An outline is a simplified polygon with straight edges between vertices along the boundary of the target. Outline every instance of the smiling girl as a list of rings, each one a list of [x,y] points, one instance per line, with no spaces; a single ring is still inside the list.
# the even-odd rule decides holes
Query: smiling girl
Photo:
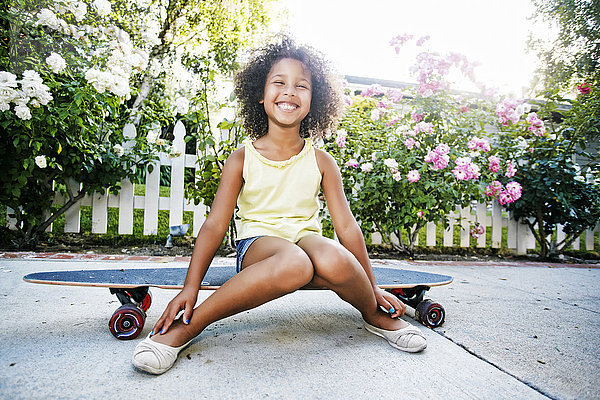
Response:
[[[240,106],[240,115],[248,136],[243,147],[232,153],[224,166],[220,184],[209,214],[198,235],[183,289],[169,304],[150,335],[135,348],[133,359],[134,367],[155,374],[161,374],[173,365],[180,351],[210,324],[221,319],[258,306],[308,285],[332,290],[361,313],[367,330],[386,339],[393,347],[410,352],[418,352],[426,348],[426,341],[419,330],[401,319],[406,307],[394,296],[377,287],[362,234],[350,210],[344,194],[339,168],[331,155],[314,147],[314,141],[334,129],[341,112],[341,96],[323,57],[314,50],[285,38],[281,42],[261,48],[235,78],[235,90]],[[237,202],[241,228],[237,238],[237,265],[238,273],[194,309],[202,280],[228,228]],[[322,237],[319,219],[319,190],[323,191],[339,242]],[[183,310],[181,318],[175,316]]]

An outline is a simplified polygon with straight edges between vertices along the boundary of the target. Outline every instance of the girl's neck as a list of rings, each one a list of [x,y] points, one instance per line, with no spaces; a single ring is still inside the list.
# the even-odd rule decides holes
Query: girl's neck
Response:
[[[267,133],[264,138],[271,142],[274,145],[281,148],[288,148],[296,146],[305,141],[301,138],[299,132],[299,127],[288,128],[284,128],[276,127],[274,130],[270,127]]]
[[[253,145],[256,150],[262,155],[268,159],[275,161],[284,161],[301,152],[304,147],[304,139],[299,136],[299,131],[273,130],[270,129],[267,134],[256,140]]]

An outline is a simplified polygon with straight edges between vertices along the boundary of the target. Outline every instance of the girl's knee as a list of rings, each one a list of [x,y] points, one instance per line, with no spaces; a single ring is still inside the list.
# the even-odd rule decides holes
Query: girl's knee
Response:
[[[315,270],[315,274],[334,285],[339,285],[356,278],[357,268],[361,268],[360,265],[352,253],[340,246],[332,246],[326,250],[320,253],[317,260],[314,260]]]
[[[278,262],[273,266],[271,279],[274,283],[281,286],[285,290],[293,291],[311,282],[314,275],[314,268],[310,259],[301,249],[296,249],[279,254]]]

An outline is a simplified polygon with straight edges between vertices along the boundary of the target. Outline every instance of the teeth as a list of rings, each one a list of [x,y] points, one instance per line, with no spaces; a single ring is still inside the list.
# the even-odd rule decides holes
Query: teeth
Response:
[[[290,110],[295,110],[297,107],[294,105],[287,103],[278,103],[278,107],[283,108],[281,109],[292,111]]]

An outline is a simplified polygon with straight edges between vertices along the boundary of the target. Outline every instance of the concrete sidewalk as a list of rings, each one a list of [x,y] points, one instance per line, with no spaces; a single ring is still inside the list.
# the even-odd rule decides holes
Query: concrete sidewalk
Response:
[[[21,277],[31,272],[69,269],[187,267],[186,260],[100,260],[96,257],[63,260],[55,257],[36,259],[23,255],[11,259],[0,256],[0,307],[3,311],[0,330],[0,399],[133,397],[231,399],[326,399],[389,398],[393,397],[475,399],[600,398],[600,389],[596,384],[600,369],[599,269],[586,266],[579,268],[549,266],[540,264],[375,261],[373,265],[426,271],[452,275],[456,279],[451,285],[432,289],[429,296],[445,305],[447,322],[435,331],[423,328],[429,347],[422,354],[407,354],[394,349],[383,340],[365,331],[358,312],[329,291],[300,291],[210,326],[186,349],[173,369],[157,377],[138,372],[129,364],[133,349],[139,341],[118,341],[110,335],[106,323],[120,303],[106,289],[35,285],[23,281]],[[154,289],[145,332],[150,329],[176,291]],[[211,293],[202,291],[199,302]]]

